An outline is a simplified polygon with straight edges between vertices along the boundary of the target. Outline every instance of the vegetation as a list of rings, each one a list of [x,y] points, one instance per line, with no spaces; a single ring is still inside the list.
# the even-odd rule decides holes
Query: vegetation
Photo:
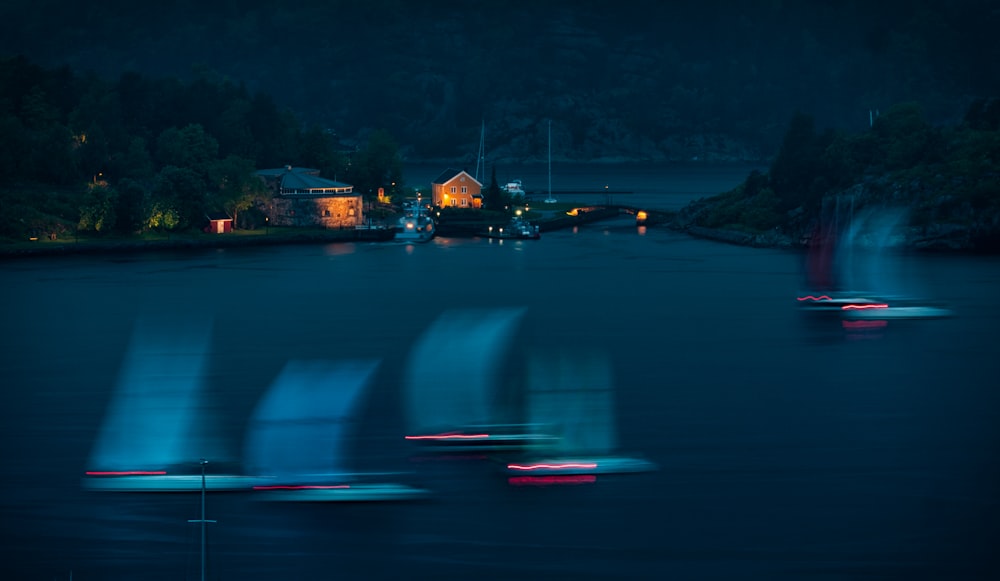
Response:
[[[918,103],[901,103],[874,119],[869,130],[854,134],[816,131],[812,117],[799,113],[790,120],[782,146],[768,173],[752,172],[742,184],[730,192],[694,203],[684,212],[692,224],[710,228],[741,230],[758,233],[774,229],[789,231],[802,230],[810,221],[818,219],[824,197],[852,190],[864,191],[863,202],[905,206],[911,210],[912,225],[925,228],[945,223],[972,229],[992,238],[1000,228],[1000,99],[980,99],[969,107],[961,124],[940,127],[926,123]]]
[[[111,83],[92,76],[80,77],[66,68],[47,70],[20,57],[0,60],[0,174],[0,241],[20,241],[31,237],[56,238],[83,233],[95,236],[184,231],[203,227],[208,213],[222,212],[234,218],[237,227],[252,228],[264,225],[255,203],[271,195],[255,170],[289,164],[318,168],[323,176],[349,183],[371,200],[381,187],[403,191],[401,166],[395,142],[386,131],[373,131],[365,148],[345,149],[329,133],[303,123],[292,112],[280,110],[268,95],[250,93],[243,85],[201,78],[185,84],[174,79],[154,80],[130,72]]]

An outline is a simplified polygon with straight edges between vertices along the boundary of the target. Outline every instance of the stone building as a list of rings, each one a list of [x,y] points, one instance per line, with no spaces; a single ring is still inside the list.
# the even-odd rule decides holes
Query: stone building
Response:
[[[352,192],[354,186],[320,177],[317,169],[286,166],[282,168],[261,170],[256,172],[272,190],[272,200],[268,206],[259,208],[268,216],[271,225],[278,226],[316,227],[329,228],[353,228],[364,223],[362,195]]]

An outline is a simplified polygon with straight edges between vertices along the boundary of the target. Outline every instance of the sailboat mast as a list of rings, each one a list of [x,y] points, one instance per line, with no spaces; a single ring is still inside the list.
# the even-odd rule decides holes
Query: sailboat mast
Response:
[[[481,134],[479,146],[479,150],[477,158],[477,162],[475,179],[481,183],[480,174],[480,166],[483,170],[483,178],[485,178],[484,146],[485,132],[485,122],[483,119],[481,126]]]
[[[551,120],[549,120],[548,125],[548,199],[552,200],[551,175]]]

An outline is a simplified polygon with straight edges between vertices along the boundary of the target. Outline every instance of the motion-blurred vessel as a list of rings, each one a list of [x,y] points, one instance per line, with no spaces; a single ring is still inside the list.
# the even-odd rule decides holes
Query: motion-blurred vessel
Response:
[[[205,413],[208,403],[204,399],[205,375],[211,336],[211,325],[204,321],[156,320],[145,318],[137,322],[114,393],[91,455],[83,486],[91,490],[130,492],[196,492],[202,489],[201,458],[211,458],[214,464],[222,458],[221,466],[227,465],[219,443],[209,436],[213,424]],[[207,491],[250,489],[252,479],[240,474],[207,474],[204,479]]]
[[[590,352],[581,353],[562,351],[555,353],[537,353],[531,357],[527,378],[528,401],[527,406],[529,421],[550,427],[555,438],[548,441],[546,446],[531,451],[507,463],[506,470],[511,476],[530,477],[565,475],[588,475],[645,472],[655,470],[657,465],[642,457],[621,452],[618,445],[613,376],[610,362],[604,354]]]
[[[443,313],[418,340],[411,352],[404,376],[404,400],[408,432],[404,438],[430,451],[493,452],[519,450],[548,442],[551,438],[541,426],[524,422],[521,408],[501,387],[509,350],[518,324],[524,313],[524,308],[454,310]]]
[[[357,361],[316,360],[288,362],[272,386],[259,403],[250,421],[246,444],[245,461],[248,469],[258,480],[253,488],[259,500],[303,502],[344,502],[408,500],[425,496],[426,490],[384,480],[390,473],[351,472],[349,439],[358,423],[357,405],[378,365],[378,361],[361,360]]]

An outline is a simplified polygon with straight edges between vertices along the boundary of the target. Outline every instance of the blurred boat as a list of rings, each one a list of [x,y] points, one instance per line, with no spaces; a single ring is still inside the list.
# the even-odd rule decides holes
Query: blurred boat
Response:
[[[250,421],[246,444],[245,460],[250,473],[256,475],[258,482],[254,487],[259,499],[270,501],[321,502],[395,501],[423,497],[426,491],[403,484],[380,481],[390,473],[350,472],[348,440],[358,422],[357,405],[378,365],[377,361],[317,361],[290,361],[259,403]]]
[[[906,223],[906,210],[878,207],[855,212],[853,197],[842,212],[839,197],[828,223],[818,227],[811,239],[806,265],[807,283],[812,291],[796,297],[803,310],[836,312],[846,320],[925,319],[951,316],[953,312],[944,305],[908,293],[912,288],[912,284],[903,284],[903,278],[900,274],[901,257],[892,253],[900,241],[899,226]]]
[[[550,427],[555,438],[549,441],[547,446],[507,463],[506,472],[513,476],[546,477],[564,475],[588,475],[645,472],[655,470],[656,465],[642,457],[623,453],[618,449],[613,376],[610,361],[601,353],[561,353],[535,354],[529,363],[527,380],[529,421]]]
[[[515,179],[502,186],[503,191],[512,197],[519,196],[523,199],[526,195],[521,179]]]
[[[507,224],[499,228],[491,226],[482,235],[489,238],[500,239],[511,239],[534,240],[540,239],[540,231],[539,226],[532,224],[527,220],[520,216],[514,216]]]
[[[130,492],[196,492],[202,489],[201,460],[206,457],[226,465],[220,445],[208,436],[212,423],[205,417],[204,384],[211,334],[211,324],[201,321],[190,321],[141,319],[137,322],[113,396],[91,455],[83,485],[90,490]],[[206,490],[248,490],[253,480],[240,474],[210,474],[205,477]]]
[[[471,451],[490,452],[519,450],[547,442],[552,437],[544,433],[543,427],[522,422],[521,410],[514,401],[504,400],[501,385],[510,346],[525,309],[512,308],[485,310],[454,310],[443,313],[418,340],[411,353],[404,375],[404,399],[408,433],[406,439],[432,451]]]
[[[954,315],[953,311],[945,305],[916,299],[900,298],[889,298],[885,302],[869,305],[846,305],[841,308],[841,317],[846,320],[879,320],[883,321],[905,319],[927,319],[946,318]]]
[[[395,235],[396,240],[411,242],[425,242],[430,240],[434,237],[436,230],[436,225],[433,219],[425,213],[419,198],[417,202],[404,206],[404,214],[399,220]]]

